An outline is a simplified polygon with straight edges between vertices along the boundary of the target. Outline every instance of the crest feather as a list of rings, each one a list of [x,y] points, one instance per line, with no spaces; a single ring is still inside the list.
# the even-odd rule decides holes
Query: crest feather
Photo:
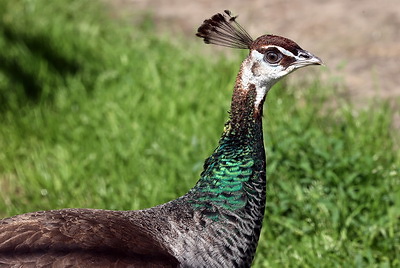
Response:
[[[236,21],[237,16],[231,16],[231,12],[229,10],[225,10],[223,14],[219,13],[216,14],[209,19],[205,20],[202,25],[198,29],[197,36],[203,39],[206,44],[212,44],[224,46],[234,48],[245,49],[249,49],[253,41],[252,37],[248,34],[246,30],[238,23]]]

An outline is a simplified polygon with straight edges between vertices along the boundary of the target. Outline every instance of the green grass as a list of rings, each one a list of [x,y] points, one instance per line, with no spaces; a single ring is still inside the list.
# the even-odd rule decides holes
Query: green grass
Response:
[[[171,42],[168,36],[160,37],[153,33],[151,20],[145,18],[135,26],[119,20],[113,20],[91,1],[0,0],[0,69],[0,218],[30,211],[74,207],[84,207],[127,210],[145,208],[171,200],[183,194],[194,185],[202,168],[203,161],[215,148],[227,117],[234,80],[241,58],[229,59],[218,56],[211,60],[200,52],[201,42],[194,43],[183,40]],[[269,94],[265,111],[265,133],[268,168],[268,201],[265,219],[254,267],[400,267],[400,169],[399,136],[391,130],[392,110],[384,103],[379,101],[361,110],[335,97],[335,91],[328,86],[311,81],[294,89],[280,83]]]

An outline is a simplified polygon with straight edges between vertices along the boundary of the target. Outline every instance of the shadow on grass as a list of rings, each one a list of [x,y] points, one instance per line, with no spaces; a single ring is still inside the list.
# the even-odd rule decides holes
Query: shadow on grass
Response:
[[[0,54],[0,71],[5,75],[12,85],[18,86],[22,87],[22,92],[16,92],[15,87],[0,88],[0,105],[3,110],[8,108],[11,94],[16,94],[17,99],[25,99],[31,102],[37,102],[42,95],[44,85],[47,80],[59,80],[63,81],[66,76],[75,74],[80,70],[80,66],[78,62],[63,55],[62,51],[57,50],[53,40],[43,34],[37,33],[29,33],[20,31],[7,24],[0,21],[0,37],[6,45],[7,50]],[[47,73],[45,78],[40,72],[41,66],[45,66]]]

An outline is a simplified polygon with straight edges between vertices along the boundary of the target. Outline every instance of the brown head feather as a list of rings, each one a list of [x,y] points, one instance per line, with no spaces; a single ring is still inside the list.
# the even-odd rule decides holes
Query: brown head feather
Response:
[[[255,50],[262,50],[262,47],[270,45],[273,45],[281,47],[291,52],[295,55],[297,55],[299,51],[302,51],[302,48],[295,42],[287,38],[275,35],[264,35],[259,37],[251,44],[251,45],[250,49]]]

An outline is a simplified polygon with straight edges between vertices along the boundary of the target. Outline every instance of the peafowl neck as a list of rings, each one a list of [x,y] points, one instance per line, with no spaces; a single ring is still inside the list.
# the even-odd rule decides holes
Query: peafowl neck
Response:
[[[262,108],[267,90],[266,84],[255,81],[252,77],[252,63],[249,58],[243,62],[237,78],[233,94],[229,121],[225,124],[225,128],[218,146],[211,156],[205,161],[204,168],[200,179],[196,185],[188,194],[191,198],[191,202],[195,209],[200,209],[203,214],[216,221],[223,219],[225,212],[229,214],[232,212],[241,217],[251,217],[255,221],[261,224],[264,212],[265,202],[265,154],[263,141],[262,120]]]

